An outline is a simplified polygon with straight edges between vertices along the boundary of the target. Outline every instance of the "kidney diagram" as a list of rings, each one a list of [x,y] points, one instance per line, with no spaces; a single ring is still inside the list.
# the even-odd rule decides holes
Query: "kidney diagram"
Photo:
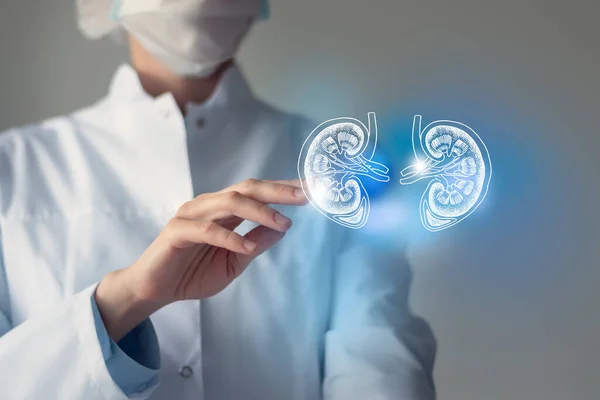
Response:
[[[492,173],[492,166],[488,149],[476,132],[462,123],[446,120],[435,121],[421,129],[422,116],[416,115],[413,122],[412,142],[416,163],[401,170],[400,184],[407,185],[424,180],[429,182],[420,202],[419,208],[422,225],[428,230],[434,232],[449,228],[462,221],[480,205],[486,196]],[[366,224],[371,206],[369,196],[362,183],[364,179],[372,179],[381,182],[389,182],[389,170],[385,165],[373,161],[377,144],[377,126],[375,113],[368,114],[368,127],[355,118],[338,118],[329,120],[316,127],[303,144],[298,161],[298,172],[304,192],[311,203],[319,212],[331,220],[345,227],[357,229]]]
[[[386,166],[372,160],[377,146],[377,126],[375,113],[368,113],[368,128],[359,120],[352,118],[338,118],[329,120],[316,127],[303,144],[298,161],[298,173],[302,183],[302,187],[308,199],[319,212],[331,220],[343,226],[354,229],[364,226],[369,217],[370,205],[369,196],[362,183],[362,179],[373,179],[380,182],[387,182],[391,179],[388,174],[389,170]]]
[[[406,185],[427,179],[429,183],[420,201],[420,215],[423,226],[430,231],[439,231],[455,225],[463,220],[475,210],[485,198],[492,175],[492,166],[489,153],[486,146],[476,132],[462,123],[444,120],[434,121],[421,130],[421,115],[415,115],[413,123],[412,140],[416,163],[402,170],[400,183]]]

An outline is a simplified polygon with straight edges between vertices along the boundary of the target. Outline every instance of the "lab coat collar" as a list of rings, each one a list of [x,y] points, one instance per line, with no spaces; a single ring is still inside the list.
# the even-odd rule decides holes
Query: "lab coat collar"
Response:
[[[245,78],[237,65],[234,64],[223,73],[220,81],[212,94],[204,103],[198,104],[191,103],[187,105],[188,112],[191,109],[224,108],[234,106],[239,102],[244,100],[253,98],[253,94]],[[110,85],[109,98],[116,101],[125,103],[146,102],[164,103],[166,97],[174,103],[171,93],[166,93],[155,98],[152,97],[145,92],[143,88],[136,72],[132,66],[128,64],[123,64],[117,70]]]

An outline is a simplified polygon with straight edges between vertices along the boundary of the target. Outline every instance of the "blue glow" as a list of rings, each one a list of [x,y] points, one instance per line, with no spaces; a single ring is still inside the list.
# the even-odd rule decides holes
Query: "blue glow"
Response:
[[[391,187],[388,182],[385,182],[372,179],[363,179],[362,182],[363,186],[368,194],[371,201],[375,201],[385,194]],[[377,153],[373,160],[389,167],[390,171],[394,171],[394,166],[390,156],[387,153],[386,149],[382,148],[382,146],[378,146]]]

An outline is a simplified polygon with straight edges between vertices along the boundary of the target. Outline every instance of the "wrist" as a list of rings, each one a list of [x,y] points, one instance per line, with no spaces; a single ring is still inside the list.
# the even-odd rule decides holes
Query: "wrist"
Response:
[[[138,325],[156,311],[162,307],[162,305],[147,299],[142,298],[137,295],[130,275],[128,269],[123,269],[112,272],[105,276],[96,289],[94,296],[104,324],[109,335],[116,343]]]

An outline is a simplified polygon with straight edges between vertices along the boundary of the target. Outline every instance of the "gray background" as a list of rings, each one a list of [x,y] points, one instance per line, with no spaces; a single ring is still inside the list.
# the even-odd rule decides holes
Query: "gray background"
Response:
[[[495,170],[489,195],[480,212],[452,230],[411,239],[409,255],[415,271],[412,299],[415,310],[431,322],[440,345],[435,375],[441,400],[590,399],[600,397],[600,268],[599,201],[600,141],[597,124],[600,107],[600,54],[597,21],[600,9],[595,1],[531,1],[315,0],[290,1],[273,0],[271,21],[257,26],[241,51],[240,62],[260,95],[283,108],[303,112],[318,120],[341,116],[363,118],[373,109],[380,115],[397,115],[406,130],[397,134],[409,138],[412,114],[422,113],[426,122],[436,119],[456,119],[476,128],[491,150]],[[0,129],[64,113],[93,102],[105,93],[114,67],[126,58],[126,51],[107,40],[90,44],[77,33],[72,1],[0,0]],[[407,212],[416,212],[417,203],[405,204]]]

